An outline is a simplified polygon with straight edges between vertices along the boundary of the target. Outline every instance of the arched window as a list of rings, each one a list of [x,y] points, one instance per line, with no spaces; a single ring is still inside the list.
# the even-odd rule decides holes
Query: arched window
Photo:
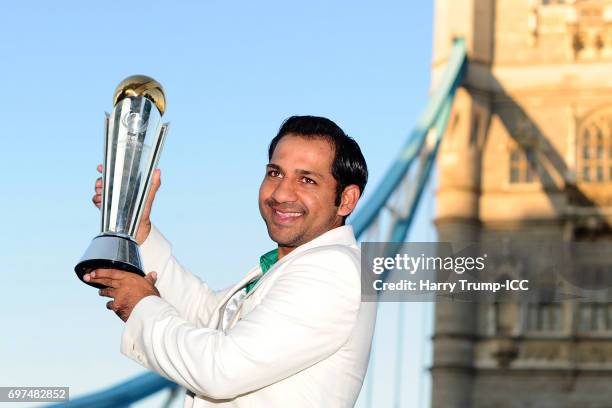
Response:
[[[612,181],[612,145],[611,141],[612,133],[612,112],[608,111],[593,115],[587,119],[580,129],[578,134],[577,143],[577,167],[576,171],[578,180],[585,183],[602,183]]]
[[[564,322],[563,321],[562,304],[558,303],[528,303],[527,330],[531,332],[557,332],[562,330]]]
[[[579,321],[578,330],[581,332],[608,332],[612,331],[612,303],[582,303],[579,307]]]
[[[524,183],[532,183],[535,179],[534,163],[533,163],[531,150],[525,150],[519,147],[515,147],[511,149],[509,158],[510,170],[509,179],[511,184]]]

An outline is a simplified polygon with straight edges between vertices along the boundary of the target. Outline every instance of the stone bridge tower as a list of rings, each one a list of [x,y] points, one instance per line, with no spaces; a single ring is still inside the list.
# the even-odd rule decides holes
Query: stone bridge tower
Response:
[[[612,0],[436,0],[432,77],[434,87],[443,72],[453,37],[465,37],[470,62],[464,86],[459,90],[439,157],[436,225],[440,241],[482,241],[492,239],[554,238],[569,241],[612,241],[612,5]],[[505,407],[612,407],[612,303],[551,302],[528,304],[481,305],[473,303],[436,303],[432,376],[432,404],[433,408]]]

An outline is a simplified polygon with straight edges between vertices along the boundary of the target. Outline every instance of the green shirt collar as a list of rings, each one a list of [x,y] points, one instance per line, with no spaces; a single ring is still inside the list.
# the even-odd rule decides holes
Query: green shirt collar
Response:
[[[260,256],[259,262],[262,270],[262,277],[278,260],[278,249],[274,249]],[[246,293],[249,293],[256,284],[261,277],[246,285]]]

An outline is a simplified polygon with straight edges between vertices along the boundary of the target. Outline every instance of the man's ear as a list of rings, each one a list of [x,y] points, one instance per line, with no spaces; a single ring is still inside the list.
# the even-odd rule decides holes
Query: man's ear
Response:
[[[337,215],[344,217],[348,216],[355,208],[360,197],[360,188],[356,185],[352,184],[344,188],[341,197],[341,201],[337,211]]]

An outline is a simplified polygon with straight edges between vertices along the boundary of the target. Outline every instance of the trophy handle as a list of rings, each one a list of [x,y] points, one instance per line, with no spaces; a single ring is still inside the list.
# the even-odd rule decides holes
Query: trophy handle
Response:
[[[130,236],[135,237],[141,220],[142,214],[146,205],[151,186],[153,172],[157,165],[163,148],[167,133],[168,133],[169,123],[164,123],[159,126],[156,137],[157,141],[149,168],[147,172],[147,178],[145,188],[145,197],[139,204],[136,215],[135,221],[129,232]]]
[[[106,187],[107,173],[107,167],[104,163],[102,172],[102,199],[100,208],[101,214],[102,212],[101,218],[100,231],[104,231],[105,219],[107,215],[105,211],[108,191]],[[104,127],[104,155],[103,153],[104,162],[106,164],[106,158],[108,145],[110,120],[110,114],[107,112],[105,112]]]

